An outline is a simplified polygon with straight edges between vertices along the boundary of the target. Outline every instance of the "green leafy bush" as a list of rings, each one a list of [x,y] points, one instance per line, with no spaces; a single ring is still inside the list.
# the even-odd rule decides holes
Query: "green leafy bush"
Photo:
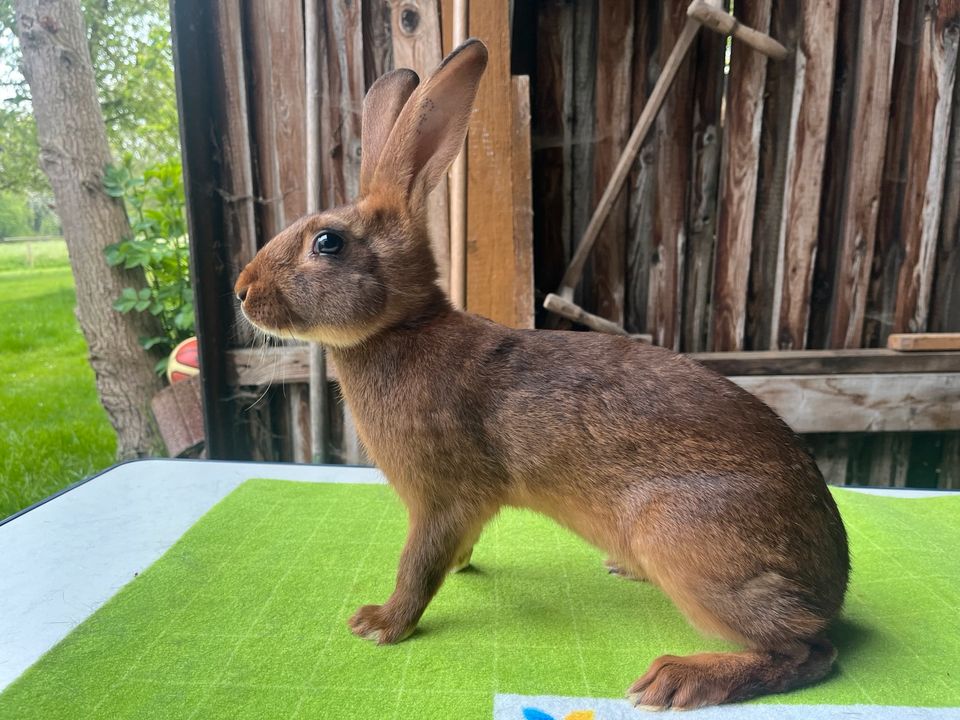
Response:
[[[178,343],[194,334],[194,317],[193,294],[189,272],[185,206],[180,162],[172,161],[153,166],[140,175],[133,170],[131,157],[127,156],[121,165],[108,166],[105,171],[104,186],[108,195],[124,199],[131,225],[132,236],[105,248],[107,262],[112,266],[122,266],[129,269],[142,267],[148,284],[140,290],[128,286],[114,302],[114,308],[121,313],[148,312],[159,319],[162,335],[140,338],[141,344],[147,350],[155,350],[163,354],[163,359],[155,365],[158,374],[165,371],[169,353]]]

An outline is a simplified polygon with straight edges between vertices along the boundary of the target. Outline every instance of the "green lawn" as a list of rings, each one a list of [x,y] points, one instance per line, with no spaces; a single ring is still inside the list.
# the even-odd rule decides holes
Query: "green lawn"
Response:
[[[93,373],[87,361],[87,348],[74,315],[75,299],[73,282],[63,242],[32,243],[33,269],[29,269],[26,244],[0,245],[0,378],[0,500],[0,518],[5,517],[114,462],[116,439],[103,408],[98,403]]]

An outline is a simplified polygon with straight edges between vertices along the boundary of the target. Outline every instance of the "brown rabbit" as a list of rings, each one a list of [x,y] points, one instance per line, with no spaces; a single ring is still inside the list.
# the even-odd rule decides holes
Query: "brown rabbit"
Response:
[[[660,657],[627,692],[637,706],[689,708],[782,691],[824,678],[837,654],[823,633],[842,605],[848,574],[848,549],[842,520],[815,463],[787,427],[769,408],[731,382],[671,351],[604,334],[514,330],[454,309],[440,290],[426,229],[425,200],[461,147],[487,54],[484,44],[472,39],[453,52],[422,85],[412,70],[391,71],[374,84],[364,101],[360,198],[353,204],[303,218],[274,238],[243,271],[235,288],[247,318],[265,331],[320,342],[328,348],[363,442],[408,508],[410,525],[393,595],[382,605],[362,606],[348,623],[355,634],[384,643],[396,643],[410,634],[449,570],[466,557],[486,522],[504,506],[521,506],[545,513],[608,553],[617,569],[660,586],[696,627],[746,647],[742,652]]]

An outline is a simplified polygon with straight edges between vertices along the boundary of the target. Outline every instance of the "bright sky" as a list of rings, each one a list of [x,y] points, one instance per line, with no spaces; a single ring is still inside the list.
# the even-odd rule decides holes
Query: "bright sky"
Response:
[[[0,85],[0,102],[8,100],[15,94],[9,83],[22,81],[22,76],[16,66],[9,63],[8,59],[15,56],[14,50],[18,47],[14,33],[9,28],[2,28],[0,32],[0,77],[3,81]]]

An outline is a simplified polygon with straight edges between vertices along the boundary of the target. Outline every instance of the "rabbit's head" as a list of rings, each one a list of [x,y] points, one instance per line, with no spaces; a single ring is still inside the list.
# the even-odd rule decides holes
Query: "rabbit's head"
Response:
[[[426,230],[426,200],[462,147],[480,78],[487,63],[487,50],[481,41],[469,40],[451,53],[422,85],[413,70],[397,69],[375,81],[363,103],[360,193],[355,203],[301,218],[266,244],[239,276],[235,289],[247,319],[264,331],[340,347],[355,345],[381,330],[409,318],[443,297],[436,284],[437,272]]]

